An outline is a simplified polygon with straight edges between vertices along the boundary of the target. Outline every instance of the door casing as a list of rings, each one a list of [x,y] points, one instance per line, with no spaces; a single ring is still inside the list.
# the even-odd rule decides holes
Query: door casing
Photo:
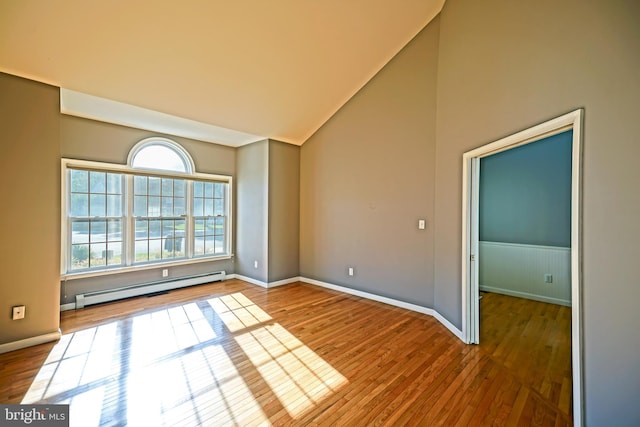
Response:
[[[574,425],[583,426],[582,352],[582,323],[581,290],[582,269],[581,228],[581,192],[582,126],[584,110],[579,109],[467,152],[463,154],[462,226],[462,339],[469,344],[479,344],[479,286],[478,282],[479,206],[480,159],[484,157],[530,143],[572,129],[571,206],[571,297],[572,319],[571,324],[573,419]]]

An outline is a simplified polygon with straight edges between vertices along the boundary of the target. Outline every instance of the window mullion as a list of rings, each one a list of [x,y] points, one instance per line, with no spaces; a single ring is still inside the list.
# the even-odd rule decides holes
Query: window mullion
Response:
[[[72,257],[73,252],[72,235],[72,230],[73,218],[67,213],[67,228],[66,232],[67,236],[67,247],[65,248],[66,252],[66,271],[71,271],[72,269],[73,258]]]
[[[126,258],[125,265],[130,267],[133,263],[133,259],[135,252],[135,219],[133,215],[133,202],[134,196],[133,175],[128,174],[125,176],[126,184],[125,197],[126,219],[126,235],[127,237],[126,242],[124,242]]]
[[[231,188],[230,184],[225,185],[224,198],[224,243],[225,253],[231,254],[231,243],[230,239],[231,233],[231,222],[230,218],[231,206],[230,207],[231,199],[230,194]]]
[[[195,237],[195,225],[193,215],[193,180],[186,180],[185,206],[186,218],[186,236],[185,247],[186,257],[189,259],[193,258],[194,251]]]

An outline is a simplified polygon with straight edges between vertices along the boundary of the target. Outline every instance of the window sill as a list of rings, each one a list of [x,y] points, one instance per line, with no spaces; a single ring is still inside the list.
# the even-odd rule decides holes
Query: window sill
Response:
[[[201,258],[194,258],[186,260],[163,262],[130,266],[93,271],[69,272],[61,274],[60,279],[62,281],[79,279],[102,276],[138,271],[158,269],[199,263],[219,261],[231,259],[235,256],[233,254],[229,255]]]

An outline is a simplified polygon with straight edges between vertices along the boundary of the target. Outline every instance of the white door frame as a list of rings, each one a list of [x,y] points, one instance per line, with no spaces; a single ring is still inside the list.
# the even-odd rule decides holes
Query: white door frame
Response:
[[[571,302],[572,314],[571,321],[573,417],[574,426],[583,426],[582,354],[581,263],[582,255],[581,238],[581,144],[583,109],[579,109],[569,113],[467,152],[463,154],[462,227],[462,339],[469,344],[479,344],[479,298],[478,275],[478,230],[480,159],[489,155],[530,143],[567,130],[572,130],[571,211]]]

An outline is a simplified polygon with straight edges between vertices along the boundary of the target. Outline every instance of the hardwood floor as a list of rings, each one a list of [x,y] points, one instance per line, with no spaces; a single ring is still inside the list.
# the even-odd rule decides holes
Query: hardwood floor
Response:
[[[62,313],[61,324],[64,336],[60,341],[0,355],[0,403],[71,403],[71,426],[112,425],[212,425],[459,425],[571,425],[566,380],[565,351],[560,350],[568,317],[562,311],[547,307],[524,316],[508,303],[486,295],[482,302],[483,330],[481,346],[465,345],[432,317],[302,283],[293,284],[268,290],[237,280],[228,281],[173,291],[168,294],[127,300]],[[510,325],[496,319],[499,307],[513,314]],[[525,348],[542,340],[545,349],[532,351]],[[550,319],[561,320],[557,328]],[[540,373],[540,380],[529,376]]]
[[[555,409],[568,416],[572,413],[571,330],[571,308],[567,307],[497,294],[484,292],[480,307],[481,313],[481,327],[480,348],[487,353],[498,363],[506,368],[533,392],[540,396]]]

